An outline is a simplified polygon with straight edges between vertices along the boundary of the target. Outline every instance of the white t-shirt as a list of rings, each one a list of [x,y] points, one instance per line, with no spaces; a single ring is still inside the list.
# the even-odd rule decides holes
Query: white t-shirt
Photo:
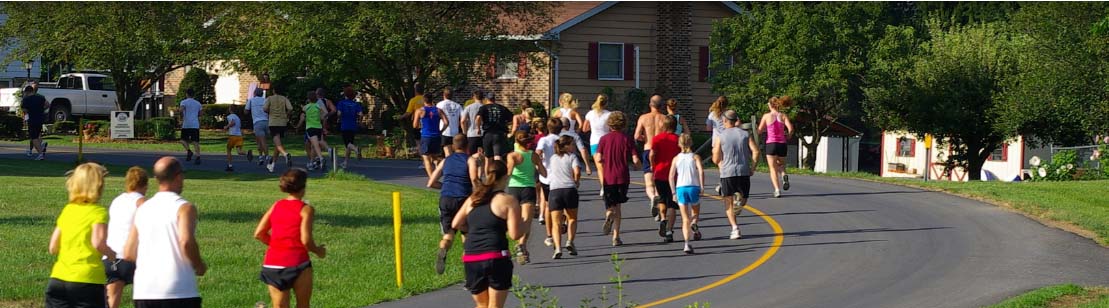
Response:
[[[466,133],[468,137],[481,137],[481,134],[478,133],[479,127],[477,126],[476,119],[479,110],[482,105],[481,103],[476,102],[465,107],[463,111],[462,116],[467,118],[469,126]]]
[[[230,136],[242,136],[241,127],[241,122],[239,118],[236,114],[229,114],[226,119],[230,127],[228,131]]]
[[[561,135],[556,135],[552,134],[545,136],[538,141],[536,147],[536,151],[542,151],[542,163],[545,168],[549,166],[550,160],[554,153],[554,149],[555,143],[560,136]],[[539,178],[540,182],[544,184],[549,184],[549,180],[540,174]]]
[[[707,118],[705,123],[713,128],[712,131],[712,136],[715,140],[725,129],[723,121],[723,116],[711,111]]]
[[[190,98],[187,98],[181,101],[180,106],[183,120],[182,123],[182,129],[200,129],[199,116],[202,107],[200,103],[194,99]]]
[[[130,233],[130,229],[133,221],[133,217],[137,208],[137,201],[145,195],[135,192],[124,192],[115,198],[112,202],[109,208],[109,215],[108,232],[106,242],[108,246],[122,258],[125,244]]]
[[[180,247],[178,232],[178,209],[188,202],[176,193],[170,192],[158,192],[136,210],[133,223],[138,233],[138,241],[136,265],[133,287],[133,299],[140,300],[182,299],[199,297],[195,273]]]
[[[261,97],[251,97],[246,105],[246,110],[251,112],[253,124],[262,121],[268,121],[269,117],[268,113],[264,111],[265,98]]]
[[[456,102],[446,99],[436,104],[436,107],[442,110],[448,120],[447,129],[442,134],[443,136],[452,137],[459,133],[460,129],[460,117],[462,113],[462,106]],[[440,126],[441,130],[443,126],[441,122]]]
[[[595,110],[591,110],[586,114],[585,118],[589,123],[591,132],[590,133],[590,145],[597,145],[602,137],[611,131],[607,124],[608,119],[611,114],[611,112],[607,110],[603,110],[599,113]]]

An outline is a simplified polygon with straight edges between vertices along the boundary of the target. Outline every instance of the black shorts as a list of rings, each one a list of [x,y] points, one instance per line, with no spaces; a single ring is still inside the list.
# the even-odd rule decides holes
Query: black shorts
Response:
[[[112,263],[103,258],[102,262],[104,266],[107,278],[107,283],[110,284],[117,281],[122,281],[127,285],[132,284],[136,266],[135,263],[124,260],[119,260],[114,271],[112,268]]]
[[[665,203],[666,207],[672,209],[678,209],[679,207],[677,203],[674,199],[674,193],[670,186],[668,181],[659,180],[655,180],[654,182],[657,194],[661,199],[662,203]]]
[[[440,138],[436,136],[432,137],[427,136],[423,136],[420,140],[420,144],[419,151],[420,155],[431,155],[440,154],[441,152]]]
[[[541,188],[543,194],[544,200],[549,202],[550,200],[550,188],[549,184],[544,184],[540,182],[539,184]]]
[[[344,146],[345,145],[354,145],[355,143],[355,139],[356,131],[342,131],[341,133]]]
[[[501,291],[509,290],[512,285],[512,280],[513,264],[511,258],[498,258],[484,261],[463,263],[465,274],[465,288],[475,295],[486,291],[490,288]]]
[[[454,218],[468,197],[455,197],[441,196],[439,200],[439,215],[442,235],[443,234],[453,233],[455,231],[452,227],[452,223]]]
[[[625,183],[626,184],[608,185],[603,186],[604,197],[604,201],[606,209],[613,207],[611,206],[619,205],[625,203],[629,200],[627,196],[629,187],[629,184]]]
[[[743,198],[749,197],[751,183],[750,180],[750,176],[736,176],[734,177],[721,178],[720,183],[721,187],[720,192],[722,196],[729,196],[739,192]]]
[[[197,297],[195,298],[169,299],[157,300],[134,300],[134,307],[137,308],[198,308],[202,307],[201,298]]]
[[[483,138],[481,137],[467,137],[467,154],[472,155],[476,153],[477,153],[478,149],[481,148]]]
[[[494,132],[486,132],[482,138],[482,147],[486,158],[487,157],[491,157],[498,156],[503,158],[509,147],[505,146],[506,136],[504,133]]]
[[[505,192],[517,199],[520,204],[527,204],[525,203],[535,204],[537,199],[536,195],[536,191],[534,187],[508,187]]]
[[[269,131],[271,135],[272,136],[277,137],[281,137],[283,138],[286,132],[287,128],[286,126],[269,126]]]
[[[299,275],[305,270],[312,267],[311,261],[309,261],[295,267],[281,268],[272,268],[264,267],[259,275],[259,279],[266,284],[274,287],[282,291],[292,288]]]
[[[766,151],[767,155],[777,156],[782,157],[786,157],[788,152],[788,147],[786,143],[768,143],[764,146],[766,146]]]
[[[577,189],[573,188],[564,188],[562,189],[554,189],[549,191],[549,205],[548,207],[549,211],[556,211],[574,209],[578,209],[579,205],[579,195]]]
[[[319,140],[322,136],[322,129],[316,128],[308,128],[310,129],[306,129],[306,137],[311,138],[311,137],[315,137]]]
[[[42,128],[43,124],[41,123],[36,123],[28,122],[28,134],[29,139],[38,139],[41,137],[42,133]]]
[[[440,146],[443,147],[449,147],[453,145],[453,136],[441,136],[440,141]],[[448,151],[449,154],[452,151]]]
[[[47,287],[45,294],[45,307],[107,307],[106,296],[106,288],[104,284],[96,284],[72,282],[63,281],[55,278],[50,278]]]
[[[180,132],[180,140],[188,142],[199,142],[200,136],[199,129],[189,128],[183,128]]]

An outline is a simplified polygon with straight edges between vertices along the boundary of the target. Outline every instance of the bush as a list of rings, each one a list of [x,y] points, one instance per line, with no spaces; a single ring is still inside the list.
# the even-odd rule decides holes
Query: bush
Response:
[[[134,136],[137,138],[150,138],[154,137],[154,127],[153,123],[148,120],[134,120]]]
[[[76,122],[70,121],[61,121],[54,123],[52,134],[75,134],[78,126]]]
[[[17,139],[22,137],[23,133],[23,119],[19,116],[3,114],[4,115],[0,115],[0,137],[7,138],[13,138]]]
[[[167,117],[159,117],[157,118],[152,118],[148,121],[155,139],[162,140],[172,140],[176,138],[176,129],[177,127],[175,119]]]
[[[194,67],[189,70],[183,78],[179,86],[177,97],[178,104],[187,97],[186,93],[188,89],[192,89],[194,93],[194,99],[198,100],[201,104],[212,104],[216,101],[214,82],[214,78],[208,74],[205,70]]]
[[[97,137],[110,138],[110,122],[102,120],[96,120],[94,121],[90,121],[86,122],[86,126],[91,127],[93,132],[91,136]]]

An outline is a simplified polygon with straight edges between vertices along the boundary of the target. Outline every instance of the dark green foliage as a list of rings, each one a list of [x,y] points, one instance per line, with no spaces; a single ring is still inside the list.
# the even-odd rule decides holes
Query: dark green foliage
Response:
[[[186,98],[187,91],[191,89],[193,92],[193,98],[203,104],[214,104],[216,101],[214,81],[214,76],[209,75],[205,70],[197,67],[189,69],[180,84],[176,99],[178,103]]]
[[[177,126],[175,118],[165,117],[159,117],[157,118],[151,118],[149,121],[152,127],[154,138],[160,140],[174,140],[177,136],[176,134]]]
[[[54,123],[52,132],[50,133],[57,134],[75,134],[78,127],[77,123],[72,121],[60,121],[55,123]]]
[[[21,117],[7,114],[0,114],[0,138],[4,138],[19,139],[23,134],[23,121]]]

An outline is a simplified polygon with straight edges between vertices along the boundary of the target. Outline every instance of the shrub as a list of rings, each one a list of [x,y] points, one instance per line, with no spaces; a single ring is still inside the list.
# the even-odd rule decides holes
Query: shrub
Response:
[[[86,126],[92,127],[92,136],[106,138],[110,137],[110,122],[102,120],[97,120],[91,121],[86,122]]]
[[[177,127],[175,119],[167,117],[159,117],[157,118],[151,118],[149,121],[154,138],[160,140],[172,140],[176,138],[176,127]]]
[[[194,67],[189,70],[183,78],[179,86],[179,90],[177,96],[177,102],[178,104],[187,97],[185,92],[189,89],[192,89],[194,93],[194,98],[203,104],[214,104],[216,99],[215,93],[214,80],[205,70]]]
[[[54,123],[52,134],[76,134],[77,127],[77,123],[70,121],[61,121]]]
[[[134,120],[134,136],[137,138],[154,138],[154,127],[153,123],[148,120]]]
[[[0,115],[0,137],[7,138],[21,138],[23,130],[23,119],[19,116],[3,114],[4,115]]]

